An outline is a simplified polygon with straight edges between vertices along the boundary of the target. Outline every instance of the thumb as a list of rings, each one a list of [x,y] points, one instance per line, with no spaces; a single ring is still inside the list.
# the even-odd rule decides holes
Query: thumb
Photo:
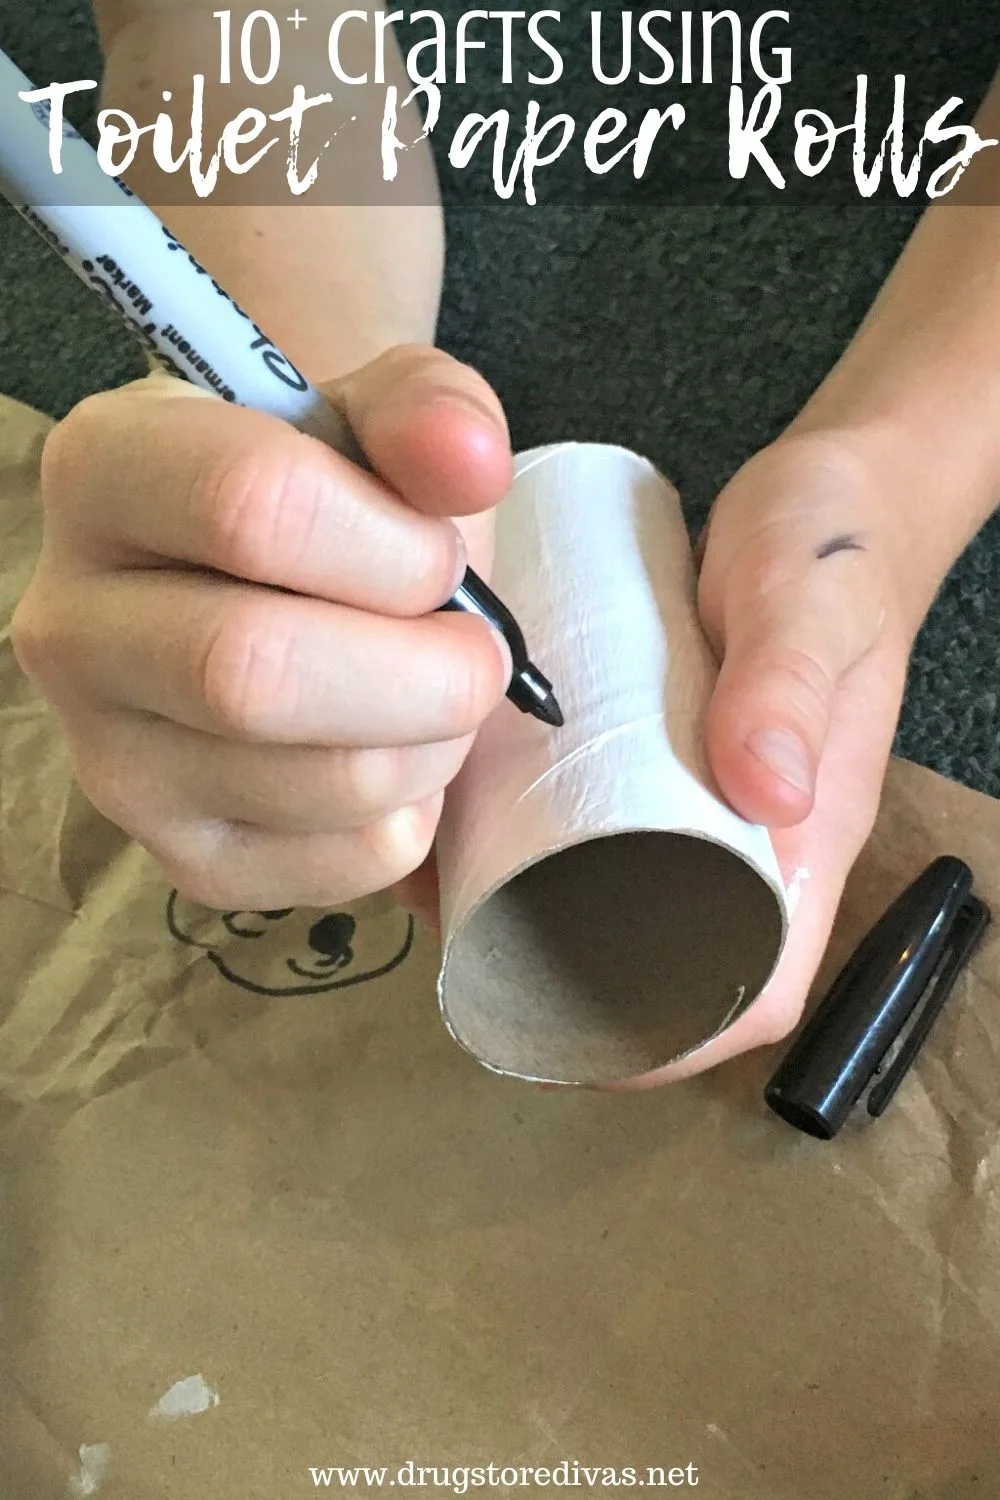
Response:
[[[755,492],[755,505],[727,495],[709,531],[699,592],[703,623],[721,658],[721,671],[706,720],[706,752],[723,794],[744,817],[773,828],[799,824],[812,811],[818,774],[841,682],[877,642],[886,617],[886,582],[874,538],[857,522],[859,513],[840,491],[840,504],[803,504],[802,484],[796,485],[794,504],[783,505],[779,497],[761,505],[761,490],[750,474],[749,485],[738,476],[734,486]]]
[[[508,428],[500,400],[479,373],[434,347],[403,344],[388,351],[368,365],[325,388],[328,399],[342,413],[374,468],[410,505],[426,514],[455,517],[475,515],[495,506],[511,484],[513,465]]]

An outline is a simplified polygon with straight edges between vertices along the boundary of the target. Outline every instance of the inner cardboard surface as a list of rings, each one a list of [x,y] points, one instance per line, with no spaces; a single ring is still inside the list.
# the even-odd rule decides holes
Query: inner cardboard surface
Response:
[[[560,1082],[594,1083],[632,1076],[662,1066],[708,1041],[754,1001],[771,974],[783,937],[782,913],[772,888],[741,856],[708,840],[677,832],[632,832],[579,843],[528,867],[483,902],[454,937],[443,997],[448,1020],[457,1039],[486,1065],[502,1072]]]

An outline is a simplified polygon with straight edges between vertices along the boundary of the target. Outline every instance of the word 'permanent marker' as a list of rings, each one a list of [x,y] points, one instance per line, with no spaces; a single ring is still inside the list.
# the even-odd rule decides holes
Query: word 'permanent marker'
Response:
[[[0,52],[0,192],[92,291],[102,297],[172,373],[231,402],[268,413],[321,440],[366,469],[370,468],[346,422],[263,334],[128,188],[102,171],[95,152],[67,123],[63,125],[61,180],[54,172],[50,151],[50,106],[4,53]],[[530,660],[522,632],[510,612],[471,568],[444,609],[481,615],[506,637],[514,668],[507,696],[519,709],[554,727],[564,722],[550,683]]]

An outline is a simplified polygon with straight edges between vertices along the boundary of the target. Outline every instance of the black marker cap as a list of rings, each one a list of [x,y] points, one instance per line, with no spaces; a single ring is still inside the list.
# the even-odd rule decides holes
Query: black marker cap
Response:
[[[798,1129],[821,1139],[834,1138],[869,1084],[879,1079],[869,1098],[869,1114],[881,1114],[912,1062],[990,919],[988,909],[971,894],[973,875],[966,863],[948,855],[935,861],[892,905],[855,951],[775,1072],[765,1090],[765,1100],[772,1110]]]

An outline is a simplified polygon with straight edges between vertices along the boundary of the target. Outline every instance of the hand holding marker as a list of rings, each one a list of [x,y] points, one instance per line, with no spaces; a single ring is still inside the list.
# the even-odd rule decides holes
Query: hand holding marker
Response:
[[[91,290],[103,298],[175,375],[233,402],[281,418],[302,432],[318,438],[364,469],[371,468],[345,421],[288,361],[128,188],[102,171],[93,150],[69,125],[64,126],[63,157],[64,204],[53,204],[54,176],[49,150],[49,107],[21,97],[34,91],[30,80],[0,51],[0,192]],[[514,666],[507,696],[519,709],[556,728],[564,721],[550,683],[531,662],[520,626],[496,596],[470,568],[445,609],[480,615],[506,638]],[[198,330],[197,340],[184,337],[184,329]]]

